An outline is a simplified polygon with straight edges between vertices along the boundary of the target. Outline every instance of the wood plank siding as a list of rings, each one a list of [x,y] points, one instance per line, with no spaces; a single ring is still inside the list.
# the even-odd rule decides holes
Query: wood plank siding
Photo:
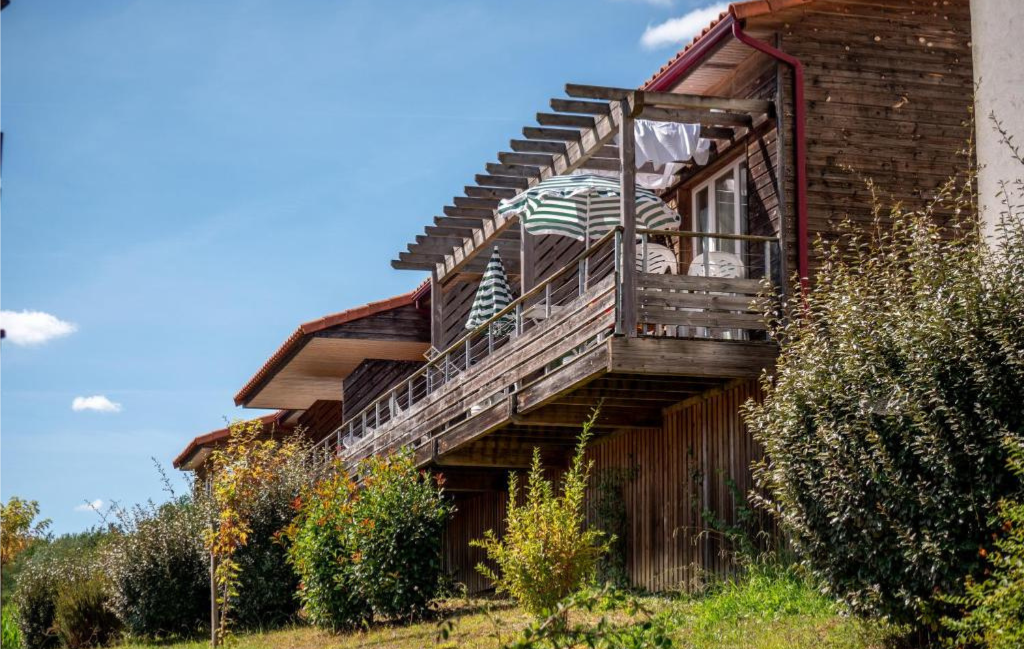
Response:
[[[807,111],[808,230],[810,239],[835,237],[839,222],[846,218],[867,229],[873,222],[871,194],[864,179],[872,179],[880,198],[889,205],[898,200],[908,209],[920,209],[933,198],[937,190],[966,160],[957,153],[965,147],[971,134],[968,111],[973,97],[970,17],[968,0],[908,0],[834,1],[814,2],[792,13],[778,26],[782,49],[800,59],[805,67]],[[812,251],[811,270],[819,263]]]
[[[367,359],[358,365],[352,373],[343,380],[343,392],[346,411],[349,415],[353,416],[359,413],[370,403],[380,395],[409,376],[422,366],[423,362],[411,361],[398,361],[375,359]]]

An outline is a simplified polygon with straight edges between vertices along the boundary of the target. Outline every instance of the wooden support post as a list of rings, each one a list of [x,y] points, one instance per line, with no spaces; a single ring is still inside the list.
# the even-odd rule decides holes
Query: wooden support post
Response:
[[[525,228],[525,219],[520,215],[521,239],[521,249],[520,268],[521,278],[520,295],[524,295],[535,286],[536,281],[535,236],[528,234]]]
[[[636,300],[636,270],[635,266],[636,252],[636,183],[635,134],[634,128],[633,107],[627,99],[620,102],[622,110],[622,117],[619,130],[619,139],[621,178],[621,196],[620,207],[623,227],[621,269],[621,307],[622,327],[626,336],[637,337]]]
[[[435,350],[439,350],[443,348],[442,334],[443,302],[443,288],[438,280],[436,271],[432,271],[430,280],[431,292],[431,345]]]

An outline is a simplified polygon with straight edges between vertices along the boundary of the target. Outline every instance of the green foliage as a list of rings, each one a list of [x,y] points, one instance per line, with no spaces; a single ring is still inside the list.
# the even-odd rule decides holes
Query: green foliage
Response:
[[[513,597],[532,615],[543,615],[594,577],[598,561],[608,549],[603,532],[585,527],[584,502],[589,474],[593,463],[584,461],[584,453],[597,413],[596,409],[590,419],[584,424],[570,468],[565,475],[560,495],[555,495],[552,483],[545,478],[538,449],[534,450],[533,461],[526,485],[526,499],[524,505],[517,504],[518,483],[516,474],[510,476],[506,534],[501,540],[489,529],[482,540],[474,540],[471,545],[485,549],[490,560],[497,564],[498,572],[481,563],[476,569],[496,584],[497,590]]]
[[[980,581],[968,580],[966,596],[956,598],[956,602],[968,610],[963,619],[948,618],[943,621],[957,636],[958,643],[979,645],[995,649],[1008,649],[1024,647],[1024,501],[1005,500],[1000,506],[995,521],[1000,527],[1000,534],[994,544],[996,549],[988,556],[988,566],[985,578]],[[1024,480],[1024,444],[1018,444],[1011,448],[1010,468]]]
[[[96,569],[99,555],[107,538],[105,533],[96,531],[62,536],[49,542],[39,542],[33,549],[31,555],[20,572],[13,599],[17,612],[17,621],[24,648],[31,649],[56,646],[59,641],[59,631],[56,619],[57,601],[62,589],[69,584],[92,574]]]
[[[289,543],[289,559],[301,578],[299,595],[309,619],[316,625],[331,629],[350,628],[368,623],[374,618],[415,618],[424,614],[441,584],[441,534],[451,508],[443,496],[440,480],[416,469],[411,452],[406,450],[386,458],[371,458],[360,465],[361,484],[357,484],[337,465],[336,470],[302,497],[296,519],[286,532]]]
[[[4,605],[0,611],[0,649],[21,649],[22,645],[21,635],[17,625],[17,612],[14,605]]]
[[[11,496],[6,504],[0,506],[0,567],[6,568],[15,558],[19,553],[23,551],[36,540],[44,537],[51,521],[47,519],[35,522],[39,512],[39,506],[37,501],[24,500],[16,496]]]
[[[545,612],[542,617],[528,625],[513,642],[503,645],[503,649],[553,649],[575,647],[587,647],[593,649],[649,649],[667,648],[673,646],[669,627],[663,618],[658,618],[637,599],[607,585],[599,590],[586,588],[570,595]],[[566,622],[576,613],[584,614],[584,618],[576,623]],[[626,621],[615,621],[609,613],[628,616]],[[589,619],[596,613],[602,614],[596,621]]]
[[[157,638],[194,635],[208,628],[210,596],[208,555],[203,545],[203,534],[210,522],[210,512],[201,501],[185,495],[158,506],[151,504],[119,512],[119,532],[113,537],[104,557],[104,568],[110,580],[113,609],[130,635],[142,638]]]
[[[108,645],[116,636],[120,627],[120,622],[109,607],[109,591],[103,574],[93,571],[92,574],[86,574],[67,580],[59,586],[55,603],[55,628],[64,646],[73,649]]]
[[[802,304],[798,296],[782,306],[788,317],[771,332],[781,348],[774,379],[764,381],[766,397],[763,405],[747,404],[745,417],[755,437],[766,448],[766,460],[755,468],[756,479],[769,495],[765,502],[777,515],[797,551],[816,577],[860,614],[888,616],[892,621],[933,628],[944,609],[936,594],[961,592],[966,575],[982,575],[978,548],[988,546],[996,529],[992,517],[1000,499],[1018,489],[1021,481],[1006,468],[1003,439],[1024,437],[1024,225],[1008,223],[1002,251],[991,250],[979,240],[970,174],[960,186],[951,181],[928,210],[915,214],[893,209],[884,225],[877,207],[878,228],[868,237],[851,228],[838,241],[818,245],[823,263]],[[935,225],[939,213],[958,215],[944,228]]]

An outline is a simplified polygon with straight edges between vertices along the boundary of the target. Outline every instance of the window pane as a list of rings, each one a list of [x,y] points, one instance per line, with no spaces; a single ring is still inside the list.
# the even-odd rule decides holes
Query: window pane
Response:
[[[708,189],[706,188],[699,191],[696,196],[696,230],[700,232],[708,232],[709,222],[709,208]],[[703,241],[699,239],[696,242],[696,254],[701,254],[703,251]]]
[[[728,233],[733,234],[737,233],[736,220],[736,183],[732,170],[715,180],[715,208],[714,231],[720,233]],[[719,250],[736,253],[736,242],[728,240],[718,240],[713,248]]]

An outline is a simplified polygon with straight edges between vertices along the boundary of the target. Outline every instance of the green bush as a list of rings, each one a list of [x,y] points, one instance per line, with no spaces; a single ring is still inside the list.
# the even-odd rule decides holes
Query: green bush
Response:
[[[967,595],[954,601],[965,607],[967,612],[963,619],[949,618],[943,621],[955,632],[960,643],[981,645],[993,649],[1011,649],[1024,647],[1024,501],[1007,500],[1001,504],[995,523],[1001,527],[1001,534],[995,542],[995,550],[988,558],[987,576],[981,581],[968,580]],[[1024,479],[1024,445],[1017,445],[1011,449],[1010,467],[1019,477]]]
[[[488,558],[498,566],[497,572],[484,564],[477,565],[478,571],[496,584],[497,591],[513,596],[531,615],[539,616],[554,609],[561,600],[578,590],[594,577],[599,559],[608,551],[603,532],[585,527],[584,502],[588,478],[592,465],[584,460],[585,446],[591,435],[591,428],[597,412],[584,424],[572,462],[564,478],[560,494],[556,495],[552,483],[545,478],[538,449],[534,450],[532,465],[526,483],[526,499],[523,505],[518,504],[518,481],[515,473],[510,476],[506,534],[501,540],[489,529],[482,540],[474,540],[471,545],[485,549]]]
[[[333,629],[349,628],[367,623],[375,617],[408,619],[422,615],[437,592],[441,581],[440,549],[443,527],[451,508],[443,496],[439,481],[415,468],[411,452],[404,451],[386,458],[374,458],[361,463],[362,484],[356,485],[340,467],[302,497],[297,517],[286,533],[289,543],[289,559],[301,578],[299,596],[310,620],[318,626]]]
[[[0,640],[0,649],[21,649],[22,645],[21,635],[17,625],[17,613],[14,605],[4,605],[0,611],[0,636],[2,636],[2,640]]]
[[[210,589],[208,555],[204,548],[202,536],[211,518],[203,502],[187,496],[177,498],[159,506],[139,507],[120,513],[120,532],[113,537],[104,557],[104,567],[110,580],[113,609],[129,635],[140,638],[157,638],[195,635],[209,628]]]
[[[17,611],[17,623],[25,649],[34,649],[59,645],[59,632],[56,619],[56,602],[62,588],[67,584],[92,573],[95,569],[102,546],[106,541],[106,534],[99,532],[88,532],[79,534],[66,535],[49,542],[38,542],[19,574],[13,598]]]
[[[746,419],[755,437],[766,448],[766,460],[755,468],[756,479],[804,562],[825,585],[860,614],[884,616],[919,628],[933,628],[946,607],[936,595],[961,593],[966,575],[983,575],[979,549],[991,546],[997,502],[1020,487],[1020,479],[1007,469],[1003,438],[1024,439],[1024,231],[1020,224],[1006,226],[1003,251],[990,250],[979,239],[969,176],[960,187],[950,182],[932,207],[921,213],[891,212],[891,225],[880,223],[869,238],[849,231],[839,241],[819,245],[823,263],[803,303],[795,296],[784,308],[789,318],[772,332],[781,349],[773,379],[764,379],[765,403],[746,405]],[[936,226],[937,213],[958,213],[946,227]]]
[[[64,646],[74,649],[108,645],[116,636],[120,626],[119,621],[110,608],[108,587],[102,574],[96,572],[67,580],[59,586],[55,602],[54,619],[57,632]]]

